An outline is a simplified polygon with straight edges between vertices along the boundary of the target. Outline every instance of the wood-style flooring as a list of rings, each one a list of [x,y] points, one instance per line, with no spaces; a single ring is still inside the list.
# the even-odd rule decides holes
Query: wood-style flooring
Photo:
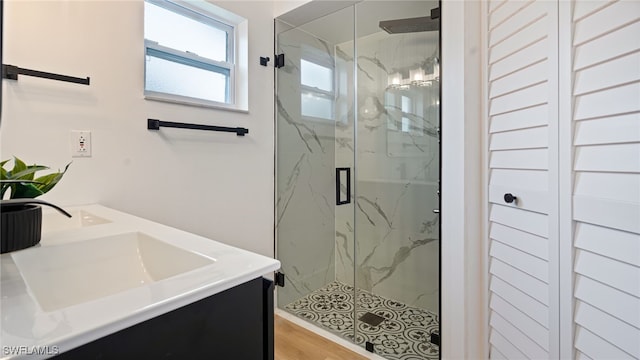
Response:
[[[367,360],[367,358],[354,352],[291,322],[276,315],[274,320],[275,326],[275,360]]]

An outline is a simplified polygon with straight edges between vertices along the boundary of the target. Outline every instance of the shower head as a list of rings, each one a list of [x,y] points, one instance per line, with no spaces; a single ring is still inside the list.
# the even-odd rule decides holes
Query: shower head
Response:
[[[400,19],[380,21],[378,26],[389,34],[406,33],[430,31],[439,31],[440,8],[437,7],[430,10],[430,16],[411,18]]]
[[[439,18],[434,19],[428,16],[423,17],[409,18],[404,19],[386,20],[379,22],[379,27],[384,30],[389,34],[406,33],[430,31],[435,31],[439,30]]]

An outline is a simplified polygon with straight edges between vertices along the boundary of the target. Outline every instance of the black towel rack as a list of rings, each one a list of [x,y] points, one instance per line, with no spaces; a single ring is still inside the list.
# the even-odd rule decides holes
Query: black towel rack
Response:
[[[147,128],[150,130],[158,130],[162,127],[166,127],[188,129],[203,130],[210,131],[229,132],[236,133],[237,136],[243,136],[249,132],[248,128],[236,127],[227,127],[204,125],[195,124],[172,122],[162,121],[155,119],[148,119],[148,124]]]
[[[43,78],[73,83],[86,85],[90,85],[90,77],[82,78],[74,77],[28,69],[18,67],[13,65],[3,64],[2,67],[2,77],[8,79],[14,80],[18,80],[18,75],[23,75]]]

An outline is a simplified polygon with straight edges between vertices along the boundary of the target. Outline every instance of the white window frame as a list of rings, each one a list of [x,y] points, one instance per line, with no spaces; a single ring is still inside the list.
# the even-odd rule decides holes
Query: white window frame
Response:
[[[239,104],[237,83],[238,79],[237,68],[239,38],[238,29],[239,19],[244,20],[244,29],[247,21],[231,14],[228,15],[235,21],[226,21],[212,12],[211,9],[206,9],[191,2],[176,0],[145,0],[145,2],[158,6],[178,14],[198,21],[226,32],[227,38],[226,61],[219,61],[204,57],[188,51],[183,51],[168,47],[145,38],[144,43],[145,48],[144,95],[145,99],[230,110],[247,112],[246,99]],[[146,89],[147,63],[147,56],[157,57],[161,59],[178,63],[225,75],[227,77],[225,102],[219,102],[205,99],[149,90]]]

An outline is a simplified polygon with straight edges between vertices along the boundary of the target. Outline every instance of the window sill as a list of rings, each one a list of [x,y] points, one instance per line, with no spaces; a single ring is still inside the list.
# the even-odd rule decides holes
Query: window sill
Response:
[[[145,100],[149,100],[170,103],[182,105],[199,107],[220,110],[242,113],[249,113],[248,108],[241,108],[235,105],[193,98],[154,92],[145,92],[144,97]]]

